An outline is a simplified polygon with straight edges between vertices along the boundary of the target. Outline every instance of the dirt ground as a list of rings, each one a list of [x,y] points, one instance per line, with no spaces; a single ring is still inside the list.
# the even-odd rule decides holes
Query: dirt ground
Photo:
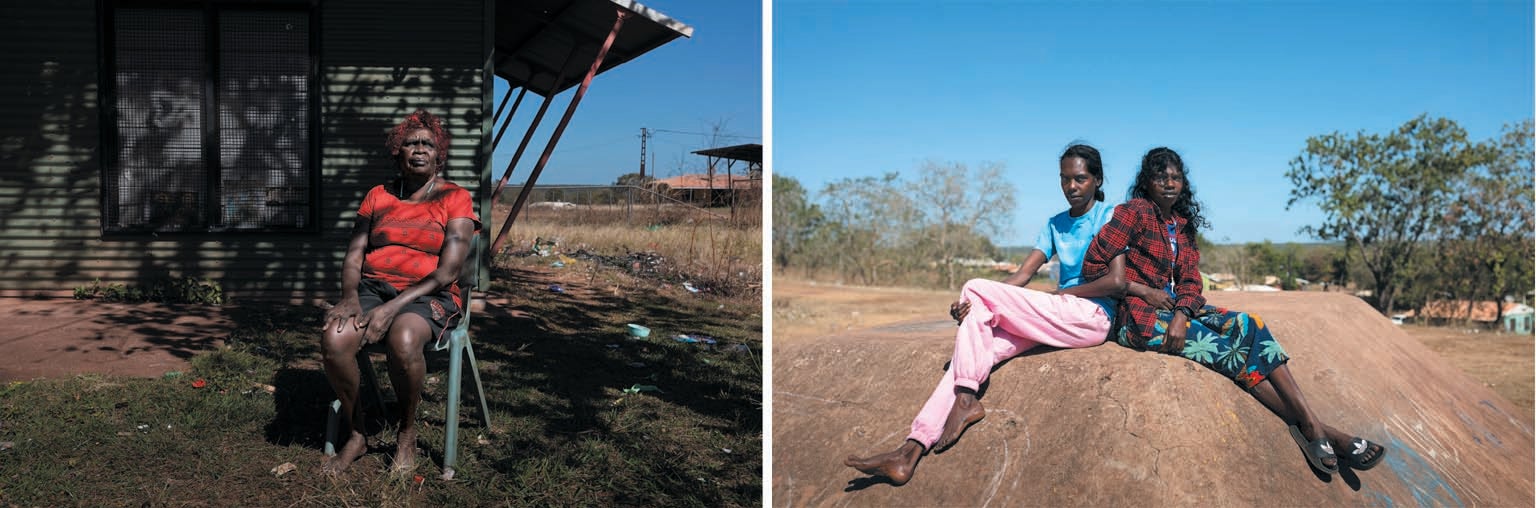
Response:
[[[231,315],[238,316],[245,309],[238,307],[223,308],[193,305],[103,303],[65,299],[31,299],[5,298],[0,309],[0,320],[7,324],[0,330],[0,345],[4,346],[7,355],[0,362],[0,382],[23,381],[41,377],[60,377],[78,374],[95,373],[140,377],[158,377],[168,371],[185,371],[188,359],[196,354],[217,349],[233,327]]]
[[[949,306],[959,291],[946,291],[900,288],[845,286],[794,279],[774,278],[772,308],[774,333],[773,340],[777,345],[810,340],[844,331],[876,327],[896,323],[916,321],[930,321],[947,317]],[[1030,285],[1036,289],[1049,290],[1049,287]]]
[[[1533,409],[1533,392],[1536,388],[1536,378],[1533,373],[1533,357],[1536,353],[1536,341],[1530,336],[1467,330],[1459,328],[1404,325],[1403,330],[1430,349],[1441,355],[1456,367],[1518,406],[1529,411]]]
[[[831,334],[904,322],[927,321],[945,318],[957,292],[901,288],[882,288],[834,285],[795,279],[775,278],[773,286],[773,344],[780,345],[812,340]],[[1407,334],[1442,356],[1453,365],[1523,409],[1534,410],[1533,393],[1536,389],[1536,343],[1532,337],[1488,332],[1473,333],[1463,329],[1405,325],[1403,329]]]

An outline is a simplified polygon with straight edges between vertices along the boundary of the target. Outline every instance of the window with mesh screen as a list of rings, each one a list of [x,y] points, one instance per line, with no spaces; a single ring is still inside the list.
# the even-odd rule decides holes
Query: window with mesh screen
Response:
[[[115,110],[113,158],[105,176],[104,223],[109,231],[201,232],[208,231],[255,231],[308,229],[313,221],[313,182],[317,165],[313,159],[310,127],[312,97],[310,13],[303,10],[117,7],[112,13],[112,81]]]

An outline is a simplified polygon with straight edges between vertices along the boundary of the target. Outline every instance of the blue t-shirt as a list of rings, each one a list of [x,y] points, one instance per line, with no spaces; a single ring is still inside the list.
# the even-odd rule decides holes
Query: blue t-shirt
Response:
[[[1092,208],[1081,216],[1075,217],[1071,216],[1069,211],[1064,211],[1050,218],[1035,241],[1034,248],[1042,252],[1047,260],[1056,255],[1059,268],[1059,288],[1067,288],[1082,284],[1082,266],[1085,255],[1095,236],[1103,226],[1112,218],[1114,206],[1101,202],[1095,202]],[[1115,303],[1110,297],[1096,297],[1090,299],[1103,308],[1113,323]]]

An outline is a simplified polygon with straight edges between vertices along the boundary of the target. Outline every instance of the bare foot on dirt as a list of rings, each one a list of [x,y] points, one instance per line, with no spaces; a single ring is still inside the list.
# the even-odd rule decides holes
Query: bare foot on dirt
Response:
[[[329,474],[337,474],[343,472],[356,460],[366,452],[367,448],[365,436],[356,431],[351,431],[347,441],[334,457],[327,458],[322,467],[322,471]]]
[[[974,394],[962,391],[957,396],[944,425],[943,432],[934,447],[935,451],[943,451],[954,445],[961,435],[968,427],[984,418],[986,410]]]
[[[923,452],[923,447],[915,441],[907,440],[902,446],[895,450],[865,458],[861,458],[851,455],[846,458],[844,462],[845,466],[854,468],[866,474],[890,478],[895,485],[903,485],[909,481],[915,469],[916,464]]]
[[[397,447],[392,468],[393,471],[398,473],[410,471],[414,469],[417,449],[417,433],[415,428],[401,430],[397,437]]]

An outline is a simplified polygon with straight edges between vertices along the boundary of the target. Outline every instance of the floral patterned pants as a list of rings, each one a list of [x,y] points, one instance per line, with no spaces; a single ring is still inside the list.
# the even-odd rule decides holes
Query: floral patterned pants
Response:
[[[1288,361],[1289,357],[1258,316],[1207,305],[1200,309],[1189,324],[1183,350],[1172,353],[1196,362],[1229,378],[1245,389],[1251,389],[1268,377],[1273,370]],[[1158,310],[1155,328],[1157,334],[1146,341],[1145,347],[1138,347],[1133,339],[1126,336],[1126,327],[1121,327],[1111,335],[1121,345],[1132,349],[1156,351],[1163,343],[1166,331],[1175,311]]]

